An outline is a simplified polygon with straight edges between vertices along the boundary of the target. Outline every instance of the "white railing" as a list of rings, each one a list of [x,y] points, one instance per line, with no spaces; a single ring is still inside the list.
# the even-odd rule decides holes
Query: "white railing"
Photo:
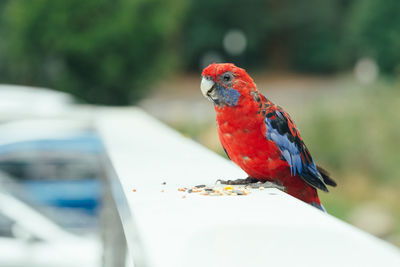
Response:
[[[382,266],[400,266],[400,254],[398,249],[333,217],[318,210],[276,189],[257,190],[246,196],[223,196],[215,197],[181,192],[176,189],[201,184],[213,185],[217,179],[228,179],[246,177],[244,173],[232,163],[163,125],[138,109],[106,109],[98,113],[97,129],[105,145],[107,155],[112,172],[110,176],[113,196],[116,202],[126,237],[130,254],[136,267],[148,266],[153,267],[169,266],[173,267],[194,266]]]

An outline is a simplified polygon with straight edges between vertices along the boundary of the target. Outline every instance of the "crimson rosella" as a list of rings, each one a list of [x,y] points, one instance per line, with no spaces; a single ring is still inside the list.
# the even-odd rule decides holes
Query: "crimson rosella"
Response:
[[[229,158],[245,171],[250,176],[246,179],[239,179],[235,181],[222,181],[223,183],[236,184],[268,181],[283,186],[287,193],[303,201],[323,210],[316,189],[328,192],[326,185],[336,186],[335,182],[324,169],[316,165],[303,141],[294,123],[288,114],[280,107],[274,104],[261,94],[250,76],[242,69],[230,63],[218,64],[214,63],[205,68],[202,73],[201,90],[204,96],[214,103],[216,113],[217,129],[220,141]]]

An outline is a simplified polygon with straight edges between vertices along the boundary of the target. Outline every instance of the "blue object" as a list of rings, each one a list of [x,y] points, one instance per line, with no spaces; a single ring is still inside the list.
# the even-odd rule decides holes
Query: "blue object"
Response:
[[[55,180],[50,181],[36,180],[27,180],[22,182],[22,185],[26,188],[27,197],[36,204],[62,207],[77,208],[81,208],[90,211],[95,211],[101,201],[102,185],[100,179],[95,179],[68,180]]]
[[[94,176],[102,174],[97,168],[101,167],[101,163],[96,163],[99,159],[98,155],[102,153],[104,149],[101,140],[94,132],[80,131],[67,136],[63,136],[46,139],[39,139],[13,143],[0,146],[0,155],[5,156],[9,154],[13,155],[11,159],[4,158],[6,164],[14,164],[13,169],[21,170],[20,175],[16,172],[12,175],[19,180],[21,185],[24,189],[21,197],[32,203],[42,206],[63,207],[68,208],[81,209],[89,213],[95,212],[100,203],[102,190],[102,182],[101,177],[90,177],[90,175]],[[83,161],[83,171],[77,173],[73,178],[59,177],[56,171],[55,177],[51,176],[35,175],[30,170],[22,169],[27,165],[35,166],[38,162],[45,163],[43,168],[47,168],[45,164],[49,164],[58,168],[61,161],[61,166],[70,164],[71,160],[71,153],[76,156],[72,160],[79,161],[84,154],[86,158],[92,156],[96,158],[93,164],[85,165]],[[29,159],[24,158],[24,152],[45,153],[51,156],[44,159],[38,158]],[[7,166],[5,165],[3,171],[7,171]],[[89,175],[89,177],[81,177],[80,175]],[[64,154],[69,155],[64,159]],[[53,158],[57,159],[56,164]],[[51,157],[54,153],[55,158]]]
[[[80,151],[94,153],[99,153],[103,150],[103,146],[100,140],[96,134],[92,133],[82,133],[80,134],[72,135],[66,138],[52,139],[39,139],[20,142],[13,143],[0,146],[0,154],[4,154],[12,152],[33,151],[55,151],[74,152],[78,152]]]

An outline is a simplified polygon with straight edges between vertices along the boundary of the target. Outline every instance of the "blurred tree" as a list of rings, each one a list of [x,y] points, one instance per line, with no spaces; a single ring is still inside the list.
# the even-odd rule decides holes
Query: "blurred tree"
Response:
[[[384,1],[374,0],[355,0],[352,6],[348,19],[345,33],[347,49],[348,60],[352,62],[362,57],[370,57],[376,61],[381,71],[389,74],[393,74],[400,71],[400,18],[399,14],[400,6],[400,1],[396,0],[388,0]]]
[[[1,16],[0,27],[2,42],[0,46],[0,82],[14,83],[50,87],[69,92],[91,103],[112,104],[127,104],[140,98],[147,90],[150,83],[156,80],[171,67],[174,57],[171,49],[174,44],[175,35],[185,6],[183,0],[87,0],[83,1],[75,0],[39,0],[35,1],[23,0],[10,0],[0,6]]]
[[[232,0],[192,0],[190,6],[184,30],[184,52],[188,68],[196,69],[201,66],[202,57],[210,51],[214,52],[215,58],[225,61],[230,61],[248,66],[260,66],[268,64],[273,68],[289,68],[302,71],[323,72],[335,71],[340,67],[339,56],[341,52],[340,40],[342,36],[343,22],[346,15],[350,0],[305,0],[301,1],[293,0],[252,0],[248,1]],[[240,55],[231,55],[224,50],[223,41],[227,31],[237,29],[244,32],[248,44],[244,53]]]
[[[273,18],[274,23],[272,27],[273,33],[279,41],[280,45],[285,47],[289,67],[293,69],[301,71],[320,72],[330,72],[335,71],[340,67],[339,56],[341,52],[340,42],[342,35],[343,22],[348,8],[349,0],[305,0],[301,1],[293,0],[270,0],[273,12],[269,15]]]
[[[267,4],[265,0],[250,0],[246,1],[236,0],[191,0],[186,18],[183,36],[184,36],[183,49],[186,66],[192,69],[196,69],[201,68],[202,59],[209,51],[219,55],[222,60],[234,62],[240,65],[252,65],[265,63],[263,59],[267,53],[266,48],[269,24],[270,21],[267,15]],[[247,43],[246,48],[244,53],[240,55],[231,55],[224,50],[223,43],[224,36],[231,30],[239,30],[244,33]]]

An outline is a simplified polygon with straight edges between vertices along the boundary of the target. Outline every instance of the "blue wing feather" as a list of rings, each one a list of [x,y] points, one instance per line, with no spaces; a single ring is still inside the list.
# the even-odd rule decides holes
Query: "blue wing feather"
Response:
[[[279,108],[271,107],[270,111],[265,118],[265,122],[267,130],[267,138],[276,143],[282,154],[282,158],[289,164],[292,177],[298,175],[311,185],[324,191],[328,191],[323,181],[323,179],[306,147],[301,139],[297,130],[287,113]]]

